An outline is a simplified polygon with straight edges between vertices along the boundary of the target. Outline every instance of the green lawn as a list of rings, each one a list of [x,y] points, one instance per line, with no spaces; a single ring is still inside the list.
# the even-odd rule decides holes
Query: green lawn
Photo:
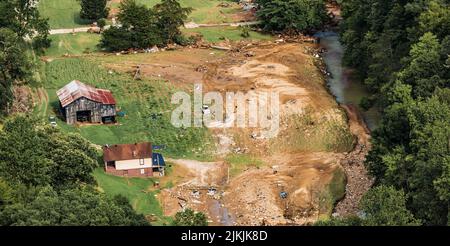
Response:
[[[97,34],[81,33],[77,33],[73,34],[67,34],[51,35],[50,37],[52,41],[51,47],[46,51],[46,56],[61,56],[66,54],[73,55],[80,55],[86,52],[90,52],[97,51],[97,45],[101,37],[101,36]]]
[[[81,19],[79,15],[80,9],[80,3],[76,0],[40,0],[38,4],[38,8],[40,13],[43,17],[49,18],[49,24],[52,29],[65,28],[69,28],[80,27],[89,23]]]
[[[241,173],[246,169],[250,167],[255,167],[259,168],[260,167],[264,164],[263,161],[258,158],[252,156],[247,154],[229,154],[225,159],[226,162],[231,165],[230,171],[230,175],[232,176],[236,176]]]
[[[246,38],[242,37],[241,34],[242,32],[239,27],[201,27],[203,28],[187,29],[183,29],[183,34],[190,35],[198,33],[202,35],[206,41],[211,42],[218,42],[222,41],[226,39],[233,41],[243,40],[247,39],[248,40],[270,40],[274,37],[267,35],[252,31],[250,33],[250,37]]]
[[[73,34],[65,34],[51,35],[50,37],[52,41],[51,46],[46,52],[46,56],[55,57],[62,56],[66,54],[71,55],[81,55],[87,52],[97,52],[98,48],[97,45],[101,39],[101,35],[86,33],[77,33]],[[226,39],[233,41],[246,40],[270,40],[274,38],[269,35],[262,34],[251,30],[249,39],[241,36],[241,30],[237,27],[200,27],[202,28],[190,29],[181,29],[186,36],[197,34],[201,34],[206,41],[214,43],[222,41]]]
[[[197,23],[215,23],[234,22],[233,15],[237,13],[241,10],[238,4],[228,0],[179,0],[183,7],[191,7],[194,9],[189,18],[188,21],[194,21]],[[39,10],[42,16],[49,18],[49,24],[52,29],[65,28],[69,28],[80,27],[89,23],[85,20],[81,19],[79,15],[80,9],[80,3],[76,0],[39,0]],[[145,5],[151,7],[160,2],[159,0],[137,0],[137,2]],[[230,2],[231,6],[226,8],[217,6],[223,2]],[[114,3],[109,7],[118,8],[118,3]]]
[[[159,80],[133,80],[131,75],[117,73],[104,69],[96,62],[87,60],[87,58],[65,58],[55,60],[45,65],[43,80],[49,99],[49,104],[45,113],[37,112],[38,115],[58,115],[59,103],[56,95],[56,91],[71,81],[77,79],[90,85],[112,90],[117,102],[117,107],[125,113],[126,117],[118,117],[118,125],[100,125],[76,127],[68,125],[59,119],[58,123],[59,127],[68,132],[77,132],[92,142],[99,145],[121,143],[129,143],[149,141],[155,144],[162,144],[167,145],[166,154],[173,157],[182,157],[198,159],[207,159],[214,148],[210,134],[206,128],[175,128],[170,122],[172,108],[177,106],[170,103],[171,97],[174,92],[180,90],[167,82]]]
[[[118,195],[122,195],[128,198],[131,204],[136,211],[137,212],[146,215],[154,215],[157,220],[151,224],[157,225],[161,225],[170,223],[170,218],[164,216],[162,209],[156,197],[160,192],[151,189],[153,186],[155,180],[152,178],[124,178],[106,174],[102,168],[97,168],[93,174],[101,190],[111,196]]]
[[[232,15],[241,11],[240,7],[235,1],[229,0],[179,0],[180,4],[184,7],[190,7],[194,9],[189,17],[188,21],[193,21],[197,23],[202,23],[206,24],[217,23],[234,22]],[[137,2],[145,5],[149,7],[152,7],[161,1],[159,0],[136,0]],[[220,7],[219,5],[224,2],[230,2],[230,7]],[[111,5],[111,7],[116,8],[118,7],[118,3],[116,3]]]

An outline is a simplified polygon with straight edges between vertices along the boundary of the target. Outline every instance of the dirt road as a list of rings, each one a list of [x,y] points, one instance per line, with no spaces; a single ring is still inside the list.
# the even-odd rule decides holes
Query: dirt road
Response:
[[[259,21],[253,21],[249,22],[242,22],[228,23],[206,24],[198,24],[194,22],[185,23],[184,27],[187,29],[191,29],[209,27],[229,26],[233,27],[244,26],[249,26],[256,25],[260,23]],[[88,32],[88,30],[92,27],[79,27],[75,28],[55,29],[51,29],[49,32],[50,35],[62,34],[79,33]],[[106,30],[109,29],[112,25],[107,25],[103,28]]]

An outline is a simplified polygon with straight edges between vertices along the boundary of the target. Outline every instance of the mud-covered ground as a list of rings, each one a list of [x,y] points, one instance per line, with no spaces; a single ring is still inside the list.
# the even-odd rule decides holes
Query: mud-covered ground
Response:
[[[361,163],[370,147],[368,141],[370,137],[364,123],[353,108],[339,106],[327,89],[324,76],[319,67],[321,58],[316,56],[314,45],[307,43],[266,42],[245,42],[226,44],[230,51],[189,47],[167,52],[136,56],[133,60],[111,61],[106,60],[106,66],[118,70],[127,71],[133,74],[139,65],[142,76],[160,77],[175,85],[185,88],[193,87],[195,83],[202,82],[204,91],[241,92],[256,95],[266,92],[277,92],[280,96],[280,132],[275,138],[268,138],[261,127],[210,129],[218,142],[213,162],[201,162],[189,160],[171,160],[176,169],[184,170],[179,181],[172,187],[162,190],[160,200],[166,215],[172,215],[183,208],[188,207],[208,213],[211,225],[259,225],[308,224],[331,215],[336,202],[344,197],[348,179],[347,195],[335,210],[337,214],[355,213],[357,203],[370,183]],[[256,157],[263,165],[251,165],[230,175],[231,164],[227,160],[229,155],[242,155]]]

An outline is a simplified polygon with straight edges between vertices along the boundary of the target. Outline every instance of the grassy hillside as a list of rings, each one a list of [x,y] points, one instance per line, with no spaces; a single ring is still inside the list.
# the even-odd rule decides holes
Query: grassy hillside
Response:
[[[167,154],[176,157],[187,157],[199,159],[207,159],[209,151],[212,147],[209,134],[206,128],[176,128],[170,123],[171,111],[175,106],[170,103],[171,95],[179,89],[164,81],[156,80],[133,80],[131,75],[118,73],[104,69],[98,63],[81,58],[65,58],[55,60],[45,65],[44,73],[44,86],[48,95],[48,107],[43,107],[47,112],[36,112],[42,115],[58,115],[59,103],[56,95],[56,91],[71,81],[77,79],[90,85],[108,89],[112,91],[117,101],[117,107],[125,113],[126,117],[118,117],[118,125],[96,125],[77,127],[68,125],[58,119],[58,126],[68,132],[77,132],[92,142],[99,145],[119,143],[129,143],[147,141],[157,144],[167,144]]]
[[[204,0],[179,0],[183,7],[191,7],[194,9],[190,16],[188,21],[194,21],[198,23],[214,23],[231,22],[236,20],[236,14],[241,11],[240,7],[232,1]],[[42,16],[49,18],[49,24],[52,29],[65,28],[72,28],[82,26],[89,23],[85,20],[81,19],[79,15],[80,9],[80,3],[76,0],[39,0],[39,10]],[[141,3],[151,7],[160,2],[159,0],[137,0],[138,3]],[[119,4],[116,0],[110,4],[110,8],[117,8]],[[223,2],[230,2],[230,7],[222,7],[218,6]]]
[[[187,29],[183,29],[183,31],[186,35],[199,34],[203,35],[204,39],[209,42],[219,42],[225,39],[232,40],[230,41],[235,41],[247,39],[252,40],[269,40],[274,38],[272,36],[259,33],[258,32],[250,31],[250,37],[244,39],[241,35],[242,31],[237,27],[201,27],[203,28]]]
[[[154,225],[161,225],[170,223],[170,218],[163,216],[163,211],[156,197],[160,193],[152,189],[155,181],[153,178],[124,178],[106,174],[100,167],[94,171],[94,176],[101,190],[102,191],[111,196],[118,195],[122,195],[128,198],[133,208],[139,213],[152,217],[157,220],[150,222]]]
[[[63,28],[70,28],[79,27],[87,24],[87,22],[81,19],[79,15],[80,9],[80,3],[76,0],[40,0],[38,6],[40,13],[43,17],[49,18],[49,24],[52,29]]]
[[[231,22],[234,20],[233,15],[241,11],[241,10],[238,4],[231,0],[179,0],[180,4],[184,7],[189,7],[194,8],[190,16],[188,21],[193,21],[197,23],[216,23]],[[137,0],[138,3],[144,4],[149,7],[152,7],[161,1],[159,0]],[[230,5],[230,7],[220,7],[219,5],[227,1]],[[114,3],[110,6],[113,8],[118,7],[119,3]]]
[[[86,52],[90,52],[97,51],[97,45],[101,37],[101,36],[97,34],[81,33],[74,34],[64,34],[54,35],[50,36],[52,43],[50,48],[46,52],[46,56],[59,56],[67,54],[72,55],[80,55]]]

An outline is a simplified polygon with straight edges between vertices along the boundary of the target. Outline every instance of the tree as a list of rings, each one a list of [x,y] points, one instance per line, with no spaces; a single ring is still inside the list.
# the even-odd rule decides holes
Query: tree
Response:
[[[183,8],[177,0],[162,0],[159,4],[155,5],[153,9],[158,20],[157,24],[160,30],[161,30],[162,36],[166,43],[172,43],[176,42],[179,36],[183,36],[179,28],[184,25],[184,23],[193,9],[188,7],[189,8]]]
[[[31,39],[35,48],[40,49],[48,48],[50,46],[49,31],[48,19],[41,18],[37,7],[37,1],[31,0],[32,1],[22,0],[4,0],[0,2],[0,23],[0,28],[6,28],[10,29],[19,37],[24,41]]]
[[[96,165],[97,154],[88,141],[75,134],[65,135],[58,130],[49,126],[45,126],[36,119],[24,116],[18,116],[9,120],[5,123],[3,131],[0,132],[0,176],[10,183],[22,183],[28,185],[38,185],[43,186],[48,185],[60,189],[70,187],[75,187],[81,184],[96,184],[91,174]]]
[[[30,80],[33,67],[24,45],[20,38],[11,30],[7,28],[0,28],[0,100],[0,115],[7,113],[7,111],[14,96],[12,91],[14,83]]]
[[[176,213],[175,218],[172,225],[175,226],[207,226],[208,224],[206,216],[203,213],[199,212],[195,212],[191,209],[186,209],[186,210],[179,212]]]
[[[11,203],[13,199],[13,193],[12,195],[13,190],[12,189],[7,182],[0,178],[0,211],[7,205]]]
[[[360,206],[363,213],[362,225],[367,226],[401,226],[420,225],[420,221],[415,219],[411,212],[406,207],[405,201],[406,201],[404,192],[395,190],[394,188],[381,185],[370,190],[364,195],[361,201]]]
[[[81,5],[80,16],[81,18],[89,20],[94,21],[98,20],[102,18],[106,18],[108,16],[109,10],[106,6],[107,2],[107,0],[81,0],[80,5]]]
[[[350,217],[338,218],[333,218],[325,220],[320,220],[315,223],[314,222],[314,226],[361,226],[362,222],[362,219],[356,216],[348,216]]]
[[[450,35],[450,9],[445,1],[446,0],[430,0],[428,6],[425,11],[420,14],[419,19],[419,25],[417,37],[419,37],[427,32],[431,32],[436,35],[440,39],[442,39],[449,35]]]
[[[106,25],[106,20],[105,18],[101,18],[97,20],[97,24],[100,29],[103,30]]]
[[[381,185],[373,188],[366,193],[361,200],[359,205],[360,211],[359,216],[352,216],[341,218],[333,218],[329,220],[323,220],[315,223],[316,226],[417,226],[421,224],[420,220],[416,220],[411,212],[406,207],[406,198],[404,192],[395,190],[393,187]]]
[[[49,186],[41,188],[33,188],[31,192],[20,190],[16,190],[17,199],[15,203],[6,205],[0,213],[0,225],[33,226],[59,226],[57,225],[69,226],[144,226],[149,224],[145,219],[143,215],[136,214],[134,210],[130,209],[131,206],[127,200],[122,198],[110,198],[96,191],[93,187],[89,187],[63,190],[59,193]]]
[[[448,206],[450,199],[448,191],[450,176],[448,171],[450,151],[449,145],[450,133],[450,89],[438,89],[432,97],[424,101],[420,100],[408,99],[403,102],[396,102],[384,109],[384,115],[381,126],[375,132],[373,136],[373,148],[368,155],[366,163],[370,173],[376,177],[378,183],[393,186],[397,189],[407,190],[407,206],[416,218],[420,219],[427,225],[444,225],[448,223],[447,219],[449,213]]]
[[[399,79],[405,83],[413,86],[413,95],[416,97],[424,97],[422,98],[430,97],[434,91],[436,87],[442,87],[446,86],[446,83],[450,83],[443,78],[445,69],[443,60],[441,60],[441,53],[442,48],[436,36],[428,32],[422,36],[417,44],[412,45],[410,53],[408,66],[403,69],[398,75]]]
[[[119,51],[126,50],[132,47],[133,47],[132,40],[133,38],[132,33],[127,31],[122,28],[114,26],[113,26],[106,30],[102,33],[102,37],[100,41],[99,46],[107,50],[108,51]]]
[[[449,167],[450,111],[450,75],[448,55],[450,51],[449,20],[450,9],[448,0],[349,0],[343,1],[342,8],[341,40],[346,47],[344,63],[357,68],[366,85],[374,94],[371,98],[377,98],[383,115],[380,126],[372,134],[372,149],[366,159],[366,165],[371,175],[375,176],[377,185],[383,185],[405,192],[406,208],[426,225],[445,225],[449,223]]]
[[[157,45],[161,45],[164,43],[161,32],[157,23],[158,20],[153,10],[148,8],[144,5],[137,4],[135,0],[125,0],[121,2],[119,7],[120,11],[118,15],[118,19],[121,24],[119,27],[113,27],[103,32],[99,46],[109,51],[119,51],[129,49],[139,49],[148,48]]]
[[[114,226],[123,225],[137,226],[149,225],[144,216],[136,213],[125,197],[121,196],[110,197],[98,191],[92,173],[97,164],[97,152],[88,141],[76,134],[63,134],[58,129],[42,124],[39,120],[32,117],[18,115],[8,120],[0,132],[0,225],[75,225],[79,226],[110,225]]]
[[[321,0],[257,0],[256,2],[259,4],[260,8],[257,12],[258,19],[261,20],[264,29],[270,31],[293,31],[297,32],[302,31],[308,31],[312,29],[319,28],[327,18],[325,5],[325,1]]]

